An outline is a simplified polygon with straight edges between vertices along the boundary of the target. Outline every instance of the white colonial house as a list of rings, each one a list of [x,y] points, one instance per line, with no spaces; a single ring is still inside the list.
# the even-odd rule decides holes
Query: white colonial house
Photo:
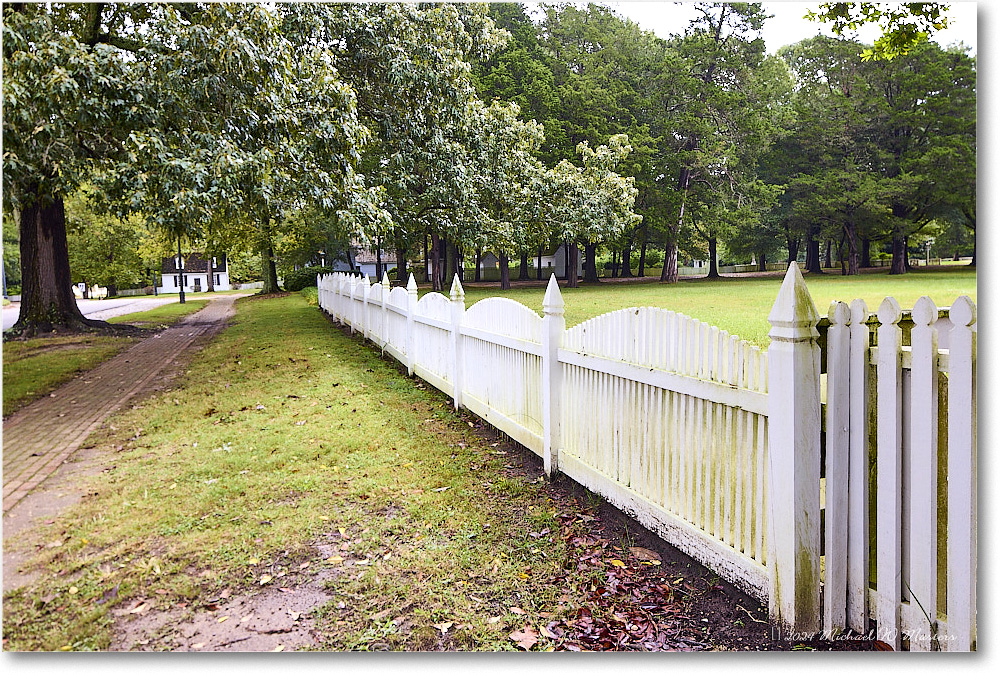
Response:
[[[185,292],[223,291],[231,290],[226,255],[222,254],[209,258],[201,253],[191,253],[180,257],[176,256],[163,258],[161,268],[161,284],[157,289],[157,293],[179,293],[182,285]]]

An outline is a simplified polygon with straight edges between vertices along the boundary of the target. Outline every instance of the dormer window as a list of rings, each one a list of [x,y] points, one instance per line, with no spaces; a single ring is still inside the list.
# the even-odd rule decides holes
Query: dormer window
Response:
[[[212,268],[215,269],[217,268],[217,262],[216,257],[213,257],[212,260]]]

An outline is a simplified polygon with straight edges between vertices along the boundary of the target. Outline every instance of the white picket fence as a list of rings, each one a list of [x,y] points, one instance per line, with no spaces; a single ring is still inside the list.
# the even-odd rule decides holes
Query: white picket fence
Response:
[[[826,375],[822,375],[817,313],[796,265],[791,265],[771,313],[771,345],[766,353],[727,332],[678,313],[654,308],[631,308],[602,315],[566,330],[561,294],[553,276],[546,291],[542,316],[513,300],[489,297],[465,309],[464,291],[456,277],[450,296],[429,292],[419,299],[413,277],[405,289],[339,273],[317,277],[320,307],[454,400],[542,457],[546,471],[563,473],[605,497],[682,550],[769,605],[773,623],[798,634],[851,630],[868,635],[875,619],[879,638],[897,648],[967,650],[975,649],[976,496],[975,451],[975,306],[963,296],[951,308],[949,321],[924,298],[913,311],[912,346],[902,345],[899,307],[890,297],[878,312],[877,346],[870,346],[869,316],[863,302],[833,304],[826,334]],[[947,564],[938,559],[937,496],[947,490]],[[877,422],[875,496],[868,485],[873,421]],[[947,438],[947,480],[939,485],[938,438]],[[938,391],[946,391],[947,415],[938,415]],[[868,520],[878,522],[878,536],[872,551]],[[873,555],[877,572],[873,589],[868,570]],[[825,535],[821,542],[821,512],[825,509]]]

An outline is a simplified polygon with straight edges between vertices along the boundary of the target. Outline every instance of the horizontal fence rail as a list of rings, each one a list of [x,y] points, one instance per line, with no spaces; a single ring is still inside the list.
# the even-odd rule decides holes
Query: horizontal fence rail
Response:
[[[466,309],[463,288],[456,276],[449,296],[429,292],[419,298],[412,274],[405,288],[340,273],[317,277],[321,309],[363,336],[452,399],[543,458],[546,472],[560,471],[611,501],[669,542],[768,604],[774,625],[801,633],[872,632],[896,649],[970,651],[976,644],[976,307],[966,296],[942,310],[925,298],[906,313],[889,297],[874,315],[862,301],[832,304],[826,318],[817,313],[797,266],[790,265],[771,314],[771,345],[766,352],[720,329],[672,311],[645,307],[612,311],[566,330],[562,297],[553,276],[546,291],[542,315],[508,298],[487,298]]]

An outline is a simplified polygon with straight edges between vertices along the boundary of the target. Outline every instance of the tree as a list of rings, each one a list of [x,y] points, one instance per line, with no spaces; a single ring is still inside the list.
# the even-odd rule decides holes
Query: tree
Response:
[[[709,198],[713,190],[693,190],[699,181],[715,182],[727,172],[719,170],[729,163],[734,141],[756,146],[771,132],[756,119],[762,109],[751,105],[747,83],[753,70],[760,66],[764,53],[763,41],[754,35],[762,28],[765,16],[760,4],[724,4],[698,3],[699,17],[692,21],[684,36],[673,41],[671,47],[675,57],[674,70],[661,94],[664,107],[671,100],[675,122],[676,171],[677,217],[668,225],[665,260],[660,281],[671,283],[678,281],[678,244],[692,198]]]
[[[524,250],[547,234],[541,232],[540,221],[535,212],[537,201],[536,191],[541,184],[544,168],[535,155],[543,141],[544,135],[541,125],[533,120],[526,122],[519,118],[520,107],[515,103],[506,104],[495,100],[489,107],[479,106],[477,127],[481,136],[476,144],[478,152],[471,162],[475,169],[476,205],[481,225],[472,242],[476,248],[487,248],[497,253],[500,265],[502,289],[510,289],[509,260],[511,253]]]
[[[293,176],[306,179],[313,198],[330,205],[361,188],[352,169],[364,130],[353,115],[351,92],[324,63],[322,46],[289,39],[292,27],[306,25],[296,7],[285,8],[292,21],[283,23],[274,9],[259,5],[124,5],[98,3],[82,6],[9,5],[4,7],[4,204],[20,222],[22,263],[26,274],[20,318],[15,330],[25,335],[56,328],[71,330],[105,325],[82,318],[71,293],[63,199],[84,181],[91,180],[104,200],[100,206],[120,216],[141,210],[152,224],[174,236],[212,238],[211,226],[232,221],[218,213],[239,207],[258,215],[260,204],[269,206],[275,185],[288,186]]]
[[[540,197],[540,218],[552,233],[554,239],[572,243],[608,241],[620,237],[623,231],[638,224],[642,217],[633,211],[637,191],[632,177],[621,177],[614,170],[631,150],[626,135],[615,135],[610,138],[608,144],[592,149],[586,141],[577,145],[583,164],[580,168],[565,159],[545,174],[544,180],[535,191]],[[577,287],[576,270],[577,261],[572,254],[575,247],[571,247],[567,256],[568,286]]]

